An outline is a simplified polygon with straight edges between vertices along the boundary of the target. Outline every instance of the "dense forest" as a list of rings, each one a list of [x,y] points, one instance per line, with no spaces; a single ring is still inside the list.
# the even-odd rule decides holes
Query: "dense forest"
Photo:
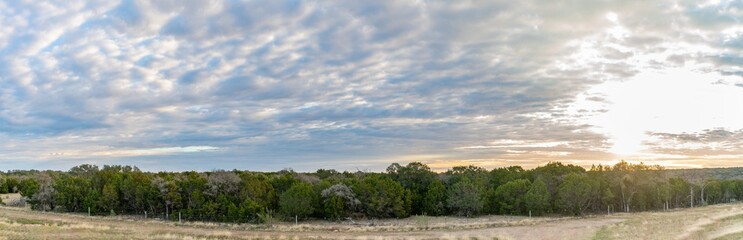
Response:
[[[743,198],[743,180],[723,179],[686,180],[680,177],[668,177],[668,170],[643,164],[631,164],[623,161],[613,166],[594,166],[590,169],[555,162],[529,170],[516,166],[488,170],[473,166],[455,167],[443,173],[436,173],[423,163],[415,162],[405,165],[391,164],[384,173],[349,172],[321,169],[313,173],[300,173],[289,170],[268,173],[235,170],[203,172],[143,172],[135,167],[80,165],[65,171],[10,171],[2,175],[0,182],[0,193],[18,192],[33,209],[44,211],[76,212],[100,215],[129,214],[171,219],[210,221],[229,222],[263,222],[273,218],[342,220],[348,218],[402,218],[414,215],[438,216],[442,215],[475,216],[485,214],[528,215],[578,215],[596,213],[662,210],[728,202]]]

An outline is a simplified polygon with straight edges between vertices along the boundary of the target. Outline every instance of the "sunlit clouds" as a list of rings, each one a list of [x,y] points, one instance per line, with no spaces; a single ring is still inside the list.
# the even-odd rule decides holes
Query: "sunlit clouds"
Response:
[[[533,167],[555,160],[584,166],[613,163],[622,159],[676,167],[718,167],[743,165],[743,28],[741,24],[743,5],[738,1],[687,2],[683,1],[559,1],[541,2],[517,1],[146,1],[128,1],[0,2],[0,169],[28,168],[63,169],[83,163],[136,165],[147,170],[203,170],[236,168],[262,170],[335,168],[343,170],[381,170],[392,162],[422,161],[437,169],[472,164],[487,167],[518,165]]]

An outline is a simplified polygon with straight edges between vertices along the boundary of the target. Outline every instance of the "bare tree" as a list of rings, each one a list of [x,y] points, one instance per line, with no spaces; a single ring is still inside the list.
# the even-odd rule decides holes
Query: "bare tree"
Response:
[[[54,209],[56,191],[54,188],[54,181],[50,175],[44,172],[40,174],[37,178],[39,185],[39,191],[34,194],[31,198],[31,200],[37,203],[41,210],[45,211]]]
[[[241,180],[239,176],[233,172],[224,171],[223,169],[218,171],[212,172],[207,176],[207,188],[205,194],[209,196],[215,197],[221,194],[236,194],[239,189]]]
[[[162,177],[158,176],[152,179],[152,185],[157,188],[159,192],[165,206],[166,214],[166,218],[169,218],[170,209],[180,202],[181,198],[180,193],[179,195],[177,184],[172,180],[166,179]]]

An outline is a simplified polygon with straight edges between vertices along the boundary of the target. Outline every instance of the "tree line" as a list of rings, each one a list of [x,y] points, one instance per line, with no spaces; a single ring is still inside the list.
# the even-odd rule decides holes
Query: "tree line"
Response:
[[[159,218],[225,222],[246,222],[259,223],[269,218],[342,220],[348,218],[403,218],[413,215],[440,216],[444,215],[471,216],[486,214],[527,215],[577,215],[612,212],[626,212],[673,209],[736,201],[743,198],[743,180],[719,179],[691,182],[679,177],[666,177],[667,171],[660,167],[622,161],[612,166],[594,166],[588,169],[573,165],[554,162],[529,170],[516,166],[488,170],[474,166],[454,167],[443,173],[434,172],[425,164],[414,162],[406,165],[392,164],[383,173],[367,172],[339,172],[335,170],[321,169],[311,173],[300,173],[289,170],[275,172],[227,171],[193,172],[144,172],[135,167],[80,165],[65,171],[11,171],[0,176],[0,193],[19,193],[34,210],[88,213],[95,215],[130,214],[142,215],[146,212],[150,216]]]

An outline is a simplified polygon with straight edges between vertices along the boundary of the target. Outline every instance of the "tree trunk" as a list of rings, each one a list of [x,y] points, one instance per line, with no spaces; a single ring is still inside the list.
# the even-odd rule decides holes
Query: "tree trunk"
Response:
[[[694,203],[693,199],[694,199],[693,191],[693,187],[691,185],[690,188],[690,201],[691,199],[690,204],[692,209],[694,207]]]
[[[706,201],[704,197],[704,192],[705,186],[706,185],[702,184],[701,191],[701,206],[702,206],[706,205]]]

